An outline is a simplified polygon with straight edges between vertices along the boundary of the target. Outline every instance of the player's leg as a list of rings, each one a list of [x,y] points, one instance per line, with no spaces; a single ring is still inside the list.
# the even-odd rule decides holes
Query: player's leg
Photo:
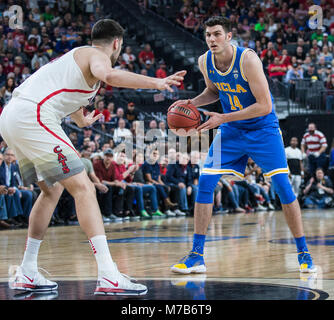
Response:
[[[98,267],[98,282],[95,294],[132,295],[139,295],[146,294],[147,290],[146,286],[134,283],[124,276],[119,272],[116,265],[113,261],[110,253],[106,237],[103,223],[95,192],[95,187],[88,177],[85,170],[80,173],[59,181],[74,198],[78,220],[81,227],[86,234],[91,245]]]
[[[316,272],[316,268],[313,264],[311,256],[308,250],[304,233],[303,225],[300,206],[298,201],[294,193],[291,185],[288,178],[288,174],[278,174],[271,177],[275,190],[279,197],[281,202],[286,221],[288,225],[290,230],[294,237],[296,243],[298,255],[298,259],[300,266],[300,272]]]
[[[295,239],[298,254],[298,258],[300,265],[300,271],[305,272],[313,272],[316,270],[313,265],[311,257],[308,251],[304,234],[303,226],[300,207],[290,182],[288,175],[289,171],[285,154],[283,141],[279,128],[267,128],[265,129],[257,130],[247,136],[247,140],[249,155],[265,173],[264,176],[271,178],[275,191],[280,199],[286,220],[291,232]]]
[[[35,239],[41,240],[43,239],[50,222],[53,213],[56,207],[60,197],[64,189],[60,183],[56,183],[51,187],[47,186],[44,181],[36,182],[40,188],[41,192],[37,198],[32,208],[29,218],[28,237]]]
[[[224,129],[216,134],[209,151],[199,180],[198,191],[194,211],[194,224],[193,247],[189,254],[182,259],[170,268],[173,272],[185,274],[192,273],[201,273],[206,271],[203,255],[207,230],[212,217],[214,191],[218,181],[222,175],[234,175],[241,179],[243,175],[248,158],[243,156],[241,152],[242,141],[241,136],[237,130],[233,129]]]
[[[213,201],[213,193],[216,185],[222,174],[210,175],[204,174],[199,177],[199,187],[197,197],[194,208],[194,224],[193,247],[189,254],[180,260],[177,264],[173,265],[171,269],[173,272],[185,274],[194,273],[201,273],[206,271],[206,267],[204,261],[204,247],[207,230],[212,217]]]
[[[58,286],[56,283],[46,279],[43,275],[39,273],[37,260],[40,247],[45,234],[56,206],[63,191],[63,187],[58,183],[51,187],[48,187],[43,181],[36,183],[39,185],[41,192],[34,204],[29,217],[29,222],[28,233],[24,255],[21,265],[16,270],[15,277],[10,283],[10,287],[14,289],[30,291],[47,291],[56,290]]]

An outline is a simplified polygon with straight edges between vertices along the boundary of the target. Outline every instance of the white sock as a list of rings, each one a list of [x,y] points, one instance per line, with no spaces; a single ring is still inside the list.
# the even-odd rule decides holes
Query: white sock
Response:
[[[97,263],[98,269],[98,276],[104,275],[112,273],[115,273],[117,270],[112,259],[107,242],[106,235],[98,235],[93,237],[92,237],[89,241]]]
[[[21,266],[25,271],[29,273],[33,273],[38,272],[37,261],[40,246],[42,242],[42,240],[35,239],[28,237],[27,236],[26,245],[26,246],[23,259]]]

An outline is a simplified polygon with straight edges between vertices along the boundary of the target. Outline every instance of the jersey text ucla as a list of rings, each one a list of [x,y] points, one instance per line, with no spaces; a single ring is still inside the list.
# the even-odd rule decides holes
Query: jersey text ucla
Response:
[[[222,72],[216,68],[214,58],[214,56],[210,50],[205,53],[205,60],[204,58],[205,67],[208,77],[211,80],[218,90],[220,99],[224,113],[228,113],[238,111],[248,107],[256,102],[256,100],[251,91],[247,80],[244,74],[242,66],[244,56],[248,49],[239,47],[232,45],[233,49],[233,55],[232,62],[229,68],[226,72]],[[274,102],[271,95],[272,109],[271,113],[265,116],[244,120],[231,122],[227,124],[223,124],[223,126],[233,126],[239,128],[252,130],[267,127],[279,127],[278,120],[274,110]]]

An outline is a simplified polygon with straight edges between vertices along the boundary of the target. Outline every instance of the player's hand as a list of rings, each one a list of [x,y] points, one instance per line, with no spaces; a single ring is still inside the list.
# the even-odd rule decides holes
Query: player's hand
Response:
[[[95,110],[91,112],[86,115],[83,119],[83,127],[86,127],[91,125],[98,120],[103,117],[103,114],[101,113],[95,116],[94,117]]]
[[[158,83],[157,84],[157,89],[162,91],[165,90],[172,92],[175,91],[170,87],[174,85],[177,86],[179,86],[184,79],[184,77],[187,72],[188,71],[184,70],[175,73],[165,78],[159,79],[157,79]]]
[[[171,111],[169,110],[175,106],[180,105],[192,104],[191,99],[187,99],[183,100],[178,100],[173,103],[168,109],[168,111]]]
[[[205,115],[210,116],[209,120],[202,124],[197,128],[198,131],[202,131],[203,132],[217,127],[223,123],[226,122],[224,118],[224,114],[213,112],[204,112]]]

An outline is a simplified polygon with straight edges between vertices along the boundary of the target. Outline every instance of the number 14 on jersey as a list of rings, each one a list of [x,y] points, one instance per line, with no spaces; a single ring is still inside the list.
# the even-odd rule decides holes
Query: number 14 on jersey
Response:
[[[231,94],[227,93],[226,94],[228,95],[230,104],[231,106],[231,110],[235,111],[238,110],[238,111],[243,109],[243,107],[240,102],[237,96],[235,95],[231,96]]]

